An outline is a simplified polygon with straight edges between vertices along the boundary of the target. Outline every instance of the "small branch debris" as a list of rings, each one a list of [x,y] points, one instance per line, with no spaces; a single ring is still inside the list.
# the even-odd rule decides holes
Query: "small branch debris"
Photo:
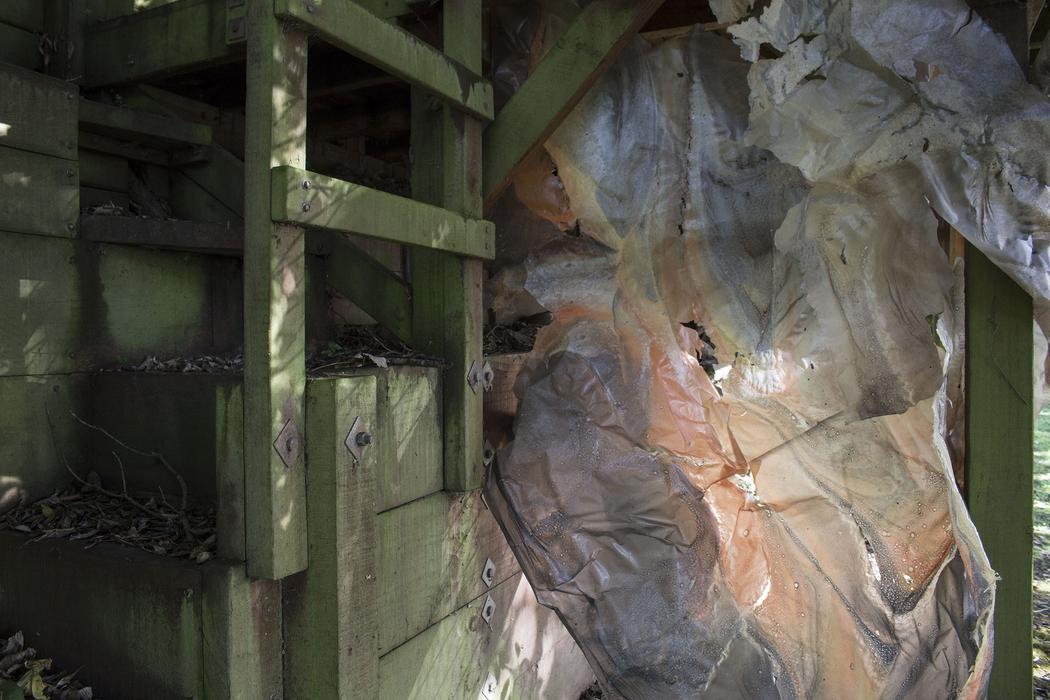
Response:
[[[487,328],[483,340],[483,352],[488,355],[519,353],[530,352],[534,347],[539,330],[548,323],[548,319],[537,322],[532,319],[524,319],[509,325],[497,325]]]
[[[77,671],[70,673],[54,670],[52,660],[48,658],[37,658],[37,651],[31,647],[25,647],[23,632],[18,632],[5,640],[0,639],[0,691],[4,690],[4,684],[15,684],[27,700],[95,700],[96,698],[90,686],[85,686],[76,679]]]

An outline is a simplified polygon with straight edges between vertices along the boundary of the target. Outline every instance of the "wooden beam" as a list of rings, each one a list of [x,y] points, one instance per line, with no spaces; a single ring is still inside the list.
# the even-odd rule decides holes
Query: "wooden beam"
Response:
[[[375,513],[377,452],[374,446],[364,448],[358,462],[344,443],[359,433],[382,430],[376,423],[376,376],[367,375],[343,378],[311,380],[308,395],[308,511],[310,534],[310,566],[305,572],[284,582],[285,650],[285,698],[340,698],[346,700],[372,700],[378,696],[378,578]]]
[[[143,110],[121,107],[90,100],[80,100],[79,120],[81,127],[88,131],[114,137],[119,137],[138,142],[183,145],[209,146],[212,142],[212,129],[206,125],[168,117]]]
[[[80,219],[79,228],[80,237],[94,242],[133,245],[152,248],[235,256],[240,256],[243,245],[243,227],[219,223],[150,218],[133,216],[117,216],[84,214]]]
[[[660,5],[663,0],[595,0],[584,8],[521,87],[504,106],[484,133],[484,198],[486,206],[491,205],[513,178],[516,170],[534,150],[542,145]]]
[[[412,307],[410,290],[403,280],[343,235],[335,234],[330,237],[330,251],[327,261],[326,275],[329,286],[344,297],[353,302],[383,326],[406,342],[411,342],[412,322]]]
[[[462,216],[457,212],[293,167],[275,167],[272,172],[272,219],[276,221],[376,238],[403,244],[434,249],[477,258],[492,259],[494,255],[494,227],[491,222]]]
[[[248,5],[245,175],[244,310],[244,406],[247,562],[249,576],[277,580],[307,567],[307,547],[304,452],[305,332],[305,236],[303,228],[271,221],[270,169],[278,164],[305,165],[307,35],[279,24],[267,0],[252,0]]]
[[[0,146],[68,159],[75,159],[77,152],[77,88],[62,81],[12,65],[0,64],[0,94],[5,98],[0,101]]]
[[[969,510],[993,567],[1001,578],[996,587],[995,627],[995,654],[988,697],[1001,698],[1032,697],[1032,611],[1033,453],[1034,415],[1033,388],[1033,309],[1031,297],[977,249],[968,244],[966,254],[966,479]]]
[[[378,17],[353,0],[275,0],[275,13],[283,19],[299,23],[328,43],[376,66],[414,85],[424,88],[446,102],[478,118],[491,119],[493,115],[493,95],[491,85],[480,76],[480,64],[472,68],[439,51],[403,29]]]
[[[76,161],[42,155],[0,146],[0,161],[3,165],[3,176],[0,180],[0,230],[49,236],[73,237],[79,210],[79,169]]]
[[[467,380],[472,366],[479,371],[483,363],[481,336],[483,323],[482,288],[483,267],[481,261],[455,257],[438,251],[414,249],[412,258],[413,318],[416,350],[443,357],[447,364],[443,387],[445,443],[444,463],[445,489],[463,492],[480,487],[484,480],[482,422],[482,387]],[[481,122],[445,105],[435,109],[431,99],[418,88],[412,91],[412,196],[473,218],[481,216]],[[466,0],[443,4],[444,47],[448,54],[473,70],[481,70],[481,0]]]

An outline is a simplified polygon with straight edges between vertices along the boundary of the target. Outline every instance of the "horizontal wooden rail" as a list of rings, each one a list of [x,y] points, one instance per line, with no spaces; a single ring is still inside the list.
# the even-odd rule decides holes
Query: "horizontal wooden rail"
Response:
[[[355,234],[477,258],[493,259],[495,247],[494,226],[491,222],[466,218],[445,209],[289,166],[279,166],[271,170],[272,202],[272,217],[274,221]]]
[[[384,20],[353,0],[275,0],[275,11],[278,17],[299,24],[328,43],[376,66],[401,79],[425,89],[454,106],[478,118],[491,120],[494,115],[492,86],[483,78],[401,28]]]
[[[84,130],[141,142],[198,146],[206,146],[212,144],[212,128],[206,125],[169,117],[143,110],[117,106],[89,100],[81,100],[79,111],[79,123]]]

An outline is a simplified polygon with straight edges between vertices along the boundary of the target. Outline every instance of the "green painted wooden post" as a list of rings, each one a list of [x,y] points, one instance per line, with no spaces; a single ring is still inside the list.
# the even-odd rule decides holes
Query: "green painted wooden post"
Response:
[[[466,377],[474,363],[479,371],[483,362],[481,342],[482,324],[482,262],[427,250],[412,251],[413,322],[417,350],[442,356],[448,364],[443,388],[445,436],[444,472],[446,490],[463,491],[480,487],[484,477],[482,454],[482,386],[471,387]],[[434,203],[470,218],[481,218],[481,122],[445,105],[439,105],[416,88],[412,94],[412,186],[414,199]],[[444,48],[447,55],[475,73],[481,71],[481,0],[449,0],[443,7]]]
[[[511,180],[517,167],[536,149],[540,147],[645,23],[662,4],[664,0],[595,0],[584,8],[521,87],[504,106],[484,135],[484,197],[486,205],[491,204]]]
[[[1032,697],[1032,623],[1033,445],[1034,418],[1033,391],[1033,309],[1031,297],[975,247],[967,245],[966,256],[966,488],[970,512],[992,564],[1002,579],[997,584],[995,618],[995,651],[989,698],[1016,699]]]
[[[271,218],[270,169],[283,164],[301,167],[305,164],[307,37],[297,30],[279,25],[270,0],[249,0],[245,164],[244,327],[245,345],[244,401],[246,528],[247,569],[256,578],[281,578],[304,569],[307,565],[304,449],[303,445],[305,373],[305,236],[302,227],[274,223]]]
[[[357,461],[345,443],[356,438],[357,433],[383,429],[375,423],[377,381],[375,375],[310,380],[308,413],[310,568],[284,582],[285,648],[285,686],[287,698],[340,698],[346,700],[371,700],[377,696],[379,655],[378,648],[377,560],[375,499],[378,452],[375,445],[363,449]]]

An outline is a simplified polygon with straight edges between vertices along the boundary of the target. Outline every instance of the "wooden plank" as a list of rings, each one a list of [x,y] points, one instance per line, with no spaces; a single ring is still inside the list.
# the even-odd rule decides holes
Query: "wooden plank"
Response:
[[[527,582],[521,574],[516,574],[455,613],[380,659],[380,685],[377,697],[383,700],[430,700],[434,698],[468,698],[491,697],[503,700],[531,700],[535,698],[578,698],[594,677],[582,654],[553,611],[538,606]],[[486,623],[480,614],[490,596],[494,607],[491,622]],[[482,694],[482,685],[492,681],[487,695]]]
[[[483,322],[482,289],[483,268],[480,260],[461,259],[435,251],[415,250],[412,257],[413,313],[415,348],[444,358],[447,364],[444,386],[445,453],[444,457],[445,489],[459,491],[478,488],[484,480],[482,423],[483,419],[481,386],[470,387],[467,377],[472,365],[479,370],[483,362],[481,340]],[[481,217],[481,123],[446,106],[439,110],[430,109],[426,96],[415,89],[412,94],[412,190],[414,199],[437,204],[468,217]],[[481,70],[481,3],[477,0],[467,0],[443,5],[444,45],[448,53],[471,69]]]
[[[0,589],[0,617],[8,629],[23,629],[34,646],[45,650],[60,668],[79,669],[79,677],[89,680],[96,694],[104,698],[177,698],[200,697],[202,672],[200,616],[202,569],[215,563],[202,565],[148,554],[132,549],[104,543],[86,552],[81,543],[53,540],[26,545],[26,538],[16,533],[0,532]]]
[[[238,561],[246,561],[245,518],[245,487],[243,409],[243,385],[239,382],[232,384],[219,384],[215,391],[215,468],[217,553],[220,558]]]
[[[100,102],[83,99],[79,105],[79,122],[84,130],[109,136],[127,139],[140,143],[169,145],[168,144],[207,146],[213,142],[211,128],[205,125],[172,118],[142,110],[105,104]]]
[[[442,424],[441,373],[438,368],[400,366],[378,371],[377,416],[376,444],[380,455],[377,477],[376,511],[381,512],[441,491],[443,484],[442,456],[443,452]]]
[[[286,698],[339,698],[347,700],[372,700],[376,695],[378,680],[378,628],[375,495],[376,491],[375,470],[379,453],[367,447],[357,463],[344,443],[356,418],[369,429],[375,425],[376,377],[366,375],[347,378],[310,380],[308,391],[308,502],[310,568],[284,582],[285,650],[285,682]]]
[[[406,342],[410,342],[412,333],[412,307],[410,290],[403,280],[341,233],[330,236],[330,253],[327,259],[326,270],[327,283],[335,291],[361,308],[380,324]]]
[[[75,159],[77,152],[77,127],[76,90],[67,83],[12,65],[0,64],[0,93],[4,98],[0,103],[0,146],[19,149],[62,158]]]
[[[485,259],[494,258],[494,228],[491,222],[463,216],[453,211],[293,167],[274,167],[273,172],[272,220],[340,232],[349,233]]]
[[[37,35],[5,23],[0,23],[0,62],[6,63],[30,69],[36,69],[42,60],[38,51],[39,39]]]
[[[207,161],[183,166],[179,171],[206,191],[227,208],[239,216],[243,217],[245,198],[245,177],[244,162],[220,146],[214,145],[209,149],[210,155]]]
[[[247,579],[242,566],[215,566],[204,570],[201,609],[202,625],[203,697],[251,700],[283,697],[283,676],[281,664],[273,662],[282,655],[280,582]]]
[[[1033,309],[1031,297],[975,248],[968,244],[966,254],[966,479],[969,510],[993,567],[1001,577],[996,587],[995,632],[995,658],[992,670],[989,697],[1013,698],[1032,697],[1032,613],[1033,451],[1034,419],[1033,386]]]
[[[86,13],[86,0],[43,0],[44,8],[44,32],[47,37],[50,50],[44,67],[47,74],[63,80],[79,83],[84,74],[84,47],[83,36]]]
[[[133,245],[149,248],[206,253],[217,255],[241,256],[243,246],[243,226],[221,223],[150,218],[134,216],[85,215],[80,220],[79,229],[81,238],[94,242]]]
[[[522,86],[503,107],[484,133],[484,198],[487,205],[491,204],[513,178],[516,169],[536,149],[540,147],[618,55],[627,43],[662,4],[663,0],[596,0],[587,5],[562,35]]]
[[[44,27],[44,4],[39,0],[5,0],[0,5],[0,23],[5,23],[30,32],[42,32]]]
[[[173,215],[179,218],[221,223],[234,223],[241,222],[243,218],[240,214],[226,206],[210,193],[180,171],[173,169],[170,173],[171,190],[169,202],[171,206]]]
[[[353,0],[328,0],[322,2],[295,0],[275,0],[275,13],[283,19],[300,23],[328,43],[429,92],[448,103],[478,118],[491,119],[493,115],[493,95],[491,85],[480,76],[480,40],[478,44],[479,58],[476,65],[466,65],[447,51],[446,55],[401,28],[373,14]]]
[[[93,133],[81,131],[78,135],[79,152],[90,151],[111,155],[127,160],[152,164],[166,168],[170,163],[170,158],[167,152],[160,149],[127,142]]]
[[[111,20],[88,27],[85,37],[85,66],[84,87],[120,85],[160,78],[244,59],[244,44],[229,46],[226,42],[226,4],[224,0],[181,0],[176,2]]]
[[[249,574],[256,578],[280,579],[307,567],[305,492],[306,477],[303,460],[305,369],[305,238],[303,228],[271,221],[270,169],[279,165],[303,166],[305,162],[307,39],[304,33],[281,26],[267,2],[251,2],[248,7],[245,188],[244,297],[246,516]]]
[[[377,536],[379,559],[379,654],[390,651],[484,593],[488,587],[482,577],[487,559],[494,563],[494,581],[503,581],[521,571],[499,527],[482,501],[479,490],[464,494],[438,493],[383,513],[378,517]]]
[[[87,150],[79,150],[80,182],[82,186],[121,192],[128,192],[131,175],[129,165],[126,159],[95,151]]]
[[[79,211],[79,187],[77,162],[65,159],[51,157],[8,148],[0,147],[0,160],[4,169],[0,174],[0,230],[48,236],[69,237],[73,236]]]

